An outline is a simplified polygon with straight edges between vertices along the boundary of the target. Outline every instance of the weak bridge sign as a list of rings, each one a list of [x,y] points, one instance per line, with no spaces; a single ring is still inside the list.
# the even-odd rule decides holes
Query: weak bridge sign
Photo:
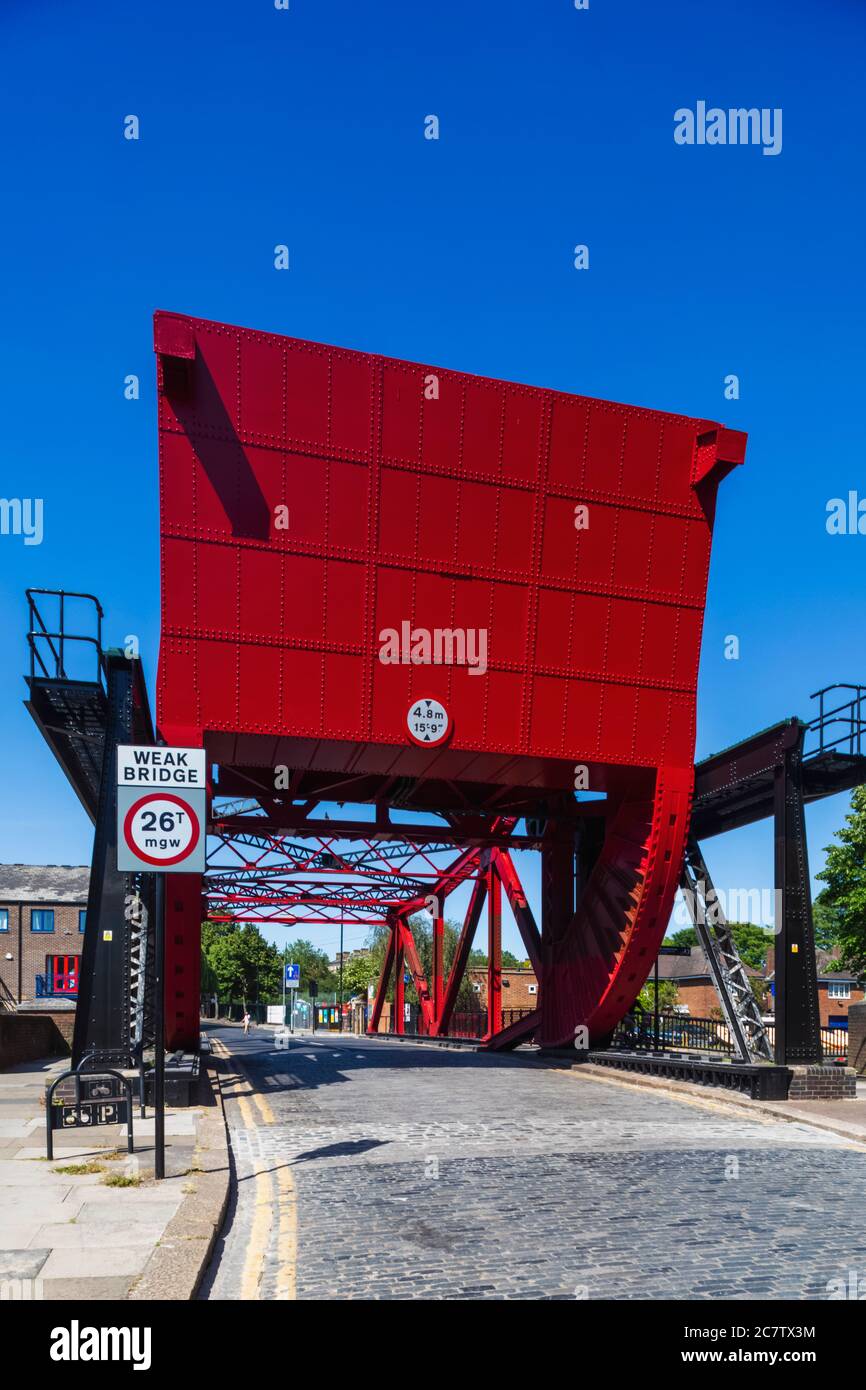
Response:
[[[205,867],[206,817],[206,763],[204,749],[121,744],[118,748],[117,769],[118,794],[117,867],[120,872],[202,873]]]

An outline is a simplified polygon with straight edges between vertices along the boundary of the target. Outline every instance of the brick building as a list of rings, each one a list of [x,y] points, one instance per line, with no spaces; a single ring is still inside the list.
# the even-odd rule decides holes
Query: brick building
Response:
[[[816,957],[818,980],[819,1018],[821,1027],[847,1029],[849,1005],[864,1000],[864,991],[855,975],[838,967],[838,951],[817,950]],[[767,971],[768,985],[772,991],[775,975],[775,948],[771,948],[768,954]]]
[[[538,987],[536,975],[532,969],[527,967],[512,968],[504,966],[501,973],[502,979],[502,1010],[513,1009],[532,1010],[538,1006]],[[487,969],[483,968],[469,968],[466,973],[470,984],[477,998],[477,1007],[483,1010],[487,1008]]]
[[[0,1008],[11,1009],[48,997],[73,1000],[77,992],[78,972],[85,922],[90,866],[2,864],[0,868]]]
[[[687,1007],[690,1016],[696,1018],[707,1018],[718,1017],[720,1013],[720,1002],[713,983],[705,953],[701,947],[693,945],[689,956],[660,956],[658,962],[659,981],[671,981],[677,985],[677,1005]],[[764,972],[746,966],[750,979],[759,983],[764,980]],[[653,976],[652,971],[648,983],[652,984]]]

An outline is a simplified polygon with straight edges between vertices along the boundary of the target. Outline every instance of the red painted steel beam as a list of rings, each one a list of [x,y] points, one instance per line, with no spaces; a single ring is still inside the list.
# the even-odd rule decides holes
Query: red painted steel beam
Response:
[[[395,965],[397,941],[396,923],[392,921],[384,960],[370,1017],[368,1021],[367,1032],[373,1034],[378,1032],[382,1013],[387,993],[390,977]]]
[[[541,937],[533,914],[530,908],[518,874],[510,855],[507,850],[494,851],[493,861],[523,941],[529,959],[539,981],[542,973],[541,956]]]
[[[467,910],[452,962],[438,1023],[438,1032],[443,1035],[447,1033],[465,973],[469,955],[485,901],[488,887],[486,870],[489,863],[490,851],[480,851],[480,872],[474,883]]]
[[[398,932],[419,1001],[423,1032],[429,1035],[434,1025],[433,1006],[427,981],[425,977],[411,929],[404,917],[400,915],[397,919]]]
[[[444,917],[438,912],[433,918],[432,939],[433,979],[433,1006],[434,1022],[432,1031],[438,1032],[438,1025],[441,1018],[444,993],[443,967],[444,963]]]
[[[405,1033],[405,947],[398,919],[394,926],[395,956],[395,966],[394,1005],[395,1017],[392,1021],[392,1030],[401,1035]]]
[[[502,1029],[502,981],[501,948],[501,882],[497,874],[495,864],[491,863],[488,872],[488,959],[487,982],[487,1004],[488,1022],[486,1038],[490,1038]]]
[[[419,845],[435,843],[450,844],[457,848],[495,846],[529,849],[538,849],[538,838],[513,835],[505,826],[517,824],[515,819],[494,818],[488,831],[479,830],[470,835],[446,827],[434,826],[429,827],[407,824],[391,825],[385,830],[378,830],[373,822],[355,821],[313,822],[296,821],[291,818],[276,821],[263,817],[229,816],[220,818],[216,816],[209,825],[209,832],[216,835],[244,833],[282,835],[294,839],[331,834],[336,841],[361,839],[376,842],[402,841]]]
[[[539,1007],[530,1013],[489,1037],[483,1040],[482,1045],[486,1051],[507,1051],[517,1047],[522,1043],[531,1040],[539,1028],[541,1020],[541,1011]]]

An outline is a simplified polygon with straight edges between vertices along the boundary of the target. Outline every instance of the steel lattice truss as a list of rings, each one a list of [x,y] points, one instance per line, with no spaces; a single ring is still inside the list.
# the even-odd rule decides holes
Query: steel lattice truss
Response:
[[[434,827],[426,843],[409,843],[400,838],[399,828],[392,827],[382,834],[371,824],[367,836],[359,836],[353,828],[351,840],[339,822],[311,824],[300,839],[296,830],[284,834],[256,824],[265,819],[256,803],[234,802],[215,807],[204,887],[209,917],[276,925],[379,925],[393,913],[421,910],[455,856],[454,843],[437,839]],[[472,865],[467,867],[460,880],[472,876]]]
[[[482,842],[461,847],[454,841],[462,829],[453,817],[444,816],[445,826],[399,826],[387,820],[364,825],[353,820],[305,822],[297,807],[283,808],[303,820],[286,833],[272,826],[273,809],[257,802],[221,802],[212,809],[210,850],[204,884],[209,919],[254,922],[260,925],[385,925],[388,931],[386,953],[367,1028],[377,1032],[393,978],[392,1026],[400,1033],[404,1028],[404,986],[411,978],[418,998],[421,1031],[433,1035],[447,1032],[483,909],[487,905],[488,984],[486,1045],[512,1046],[533,1032],[539,1019],[535,1011],[503,1030],[501,966],[501,901],[504,892],[536,972],[540,972],[540,937],[508,849],[517,823],[515,817],[490,817]],[[449,971],[444,970],[445,903],[448,896],[467,882],[471,887],[470,899]],[[411,914],[427,908],[433,923],[432,976],[427,981],[412,933]]]

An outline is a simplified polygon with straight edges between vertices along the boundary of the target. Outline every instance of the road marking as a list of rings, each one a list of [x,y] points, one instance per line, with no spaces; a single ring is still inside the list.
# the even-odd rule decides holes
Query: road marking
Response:
[[[290,1165],[284,1165],[277,1170],[279,1215],[279,1225],[277,1237],[277,1251],[279,1262],[276,1290],[276,1299],[295,1301],[296,1296],[297,1244],[297,1191]]]
[[[255,1180],[253,1220],[241,1280],[241,1299],[246,1300],[258,1300],[260,1296],[260,1286],[267,1254],[272,1219],[273,1189],[270,1172],[262,1171],[266,1159],[257,1159],[255,1163],[256,1173]],[[239,1095],[237,1102],[244,1121],[244,1127],[251,1130],[257,1127],[253,1112],[246,1097]]]
[[[296,1299],[297,1273],[297,1188],[290,1165],[284,1163],[276,1169],[276,1195],[271,1172],[262,1167],[268,1161],[263,1158],[255,1161],[256,1168],[253,1222],[242,1275],[241,1299],[258,1301],[272,1230],[274,1234],[277,1260],[276,1299],[292,1301]],[[245,1083],[246,1093],[234,1096],[240,1110],[245,1130],[252,1134],[260,1125],[275,1126],[278,1122],[268,1098],[256,1090],[244,1063],[226,1049],[225,1055],[231,1058],[237,1077]]]

